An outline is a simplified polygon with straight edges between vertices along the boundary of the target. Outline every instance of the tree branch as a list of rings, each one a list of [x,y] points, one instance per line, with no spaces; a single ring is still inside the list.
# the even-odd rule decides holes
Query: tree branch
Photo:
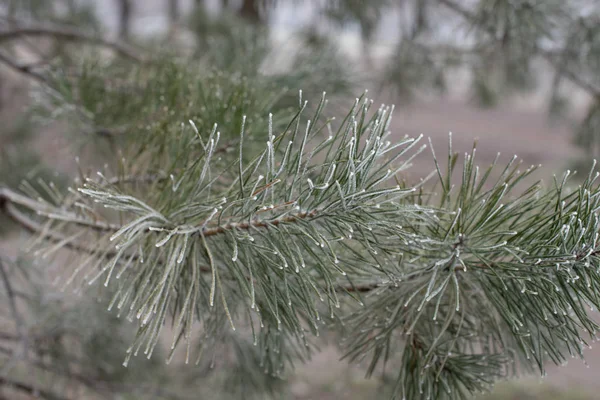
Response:
[[[15,297],[9,277],[3,262],[0,257],[0,277],[2,278],[8,299],[8,303],[14,318],[17,329],[17,331],[20,336],[24,336],[23,329],[22,320],[17,308],[16,304]]]
[[[20,64],[14,60],[4,52],[0,51],[0,63],[4,64],[15,71],[25,75],[39,82],[43,83],[47,83],[47,79],[42,75],[35,71],[33,69],[31,65],[24,64]]]
[[[17,381],[1,376],[0,377],[0,386],[10,387],[33,396],[37,397],[41,397],[48,400],[66,400],[69,398],[59,396],[52,392],[37,388],[33,386],[26,383]]]
[[[75,241],[68,241],[66,236],[61,234],[48,232],[43,226],[17,209],[13,203],[24,206],[36,212],[39,206],[48,207],[43,204],[18,194],[6,188],[0,188],[0,212],[4,212],[16,223],[33,234],[43,234],[43,238],[54,243],[64,242],[64,247],[74,251],[92,254],[97,253],[97,250]],[[266,228],[270,226],[277,226],[284,223],[292,223],[300,219],[314,218],[317,214],[317,210],[300,213],[277,219],[261,220],[239,223],[231,223],[202,230],[205,237],[221,234],[233,229],[247,230],[253,228]],[[373,282],[368,282],[358,285],[351,284],[337,286],[335,291],[355,293],[366,293],[378,288],[381,284]],[[121,226],[104,224],[96,225],[91,221],[78,220],[70,220],[66,222],[79,223],[87,227],[99,230],[110,230],[115,231],[119,230]],[[104,252],[103,257],[110,258],[116,256],[118,251]],[[204,273],[211,273],[211,267],[205,266],[199,269]],[[118,180],[110,180],[111,183],[122,182]],[[137,259],[138,255],[132,255],[133,259]]]
[[[556,58],[556,52],[544,49],[536,45],[537,54],[547,62],[555,69],[560,71],[577,86],[596,98],[600,98],[600,88],[584,80],[580,76],[565,68],[561,67],[560,63]],[[476,15],[458,3],[452,0],[436,0],[448,9],[458,14],[468,21],[473,22],[477,21]],[[486,27],[487,32],[492,34],[494,38],[493,31],[488,27]]]
[[[100,231],[117,231],[123,227],[119,225],[83,219],[71,213],[65,213],[64,211],[19,194],[7,188],[0,188],[0,209],[7,209],[8,203],[14,203],[25,207],[39,214],[58,220],[76,224]],[[247,230],[251,228],[263,228],[271,226],[277,226],[283,223],[291,223],[301,219],[309,219],[315,217],[319,211],[314,210],[309,212],[304,212],[280,218],[237,223],[234,222],[219,226],[200,228],[198,232],[201,230],[205,237],[213,236],[224,233],[230,230],[235,229]],[[17,210],[12,208],[8,212],[17,223],[25,226],[30,230],[37,230],[37,223],[31,220]]]
[[[145,62],[146,59],[131,47],[121,42],[104,38],[100,36],[79,31],[63,27],[39,26],[18,26],[12,29],[0,31],[0,42],[11,40],[24,36],[46,36],[69,41],[87,42],[96,45],[112,49],[118,54],[126,58],[139,62]]]
[[[107,185],[134,184],[149,184],[161,181],[168,179],[166,175],[158,173],[159,174],[135,175],[131,175],[119,176],[108,179],[105,184]]]
[[[2,278],[8,300],[8,304],[11,311],[17,332],[20,349],[14,352],[12,360],[13,362],[22,357],[26,359],[28,346],[28,337],[27,330],[25,329],[23,321],[17,307],[16,300],[16,296],[13,290],[11,282],[2,259],[0,257],[0,277]],[[12,362],[8,362],[2,369],[2,373],[8,370]]]
[[[66,236],[56,233],[47,232],[42,225],[31,219],[26,215],[20,211],[11,203],[5,203],[2,209],[0,208],[9,218],[31,233],[36,234],[42,234],[44,239],[54,243],[63,242],[65,248],[75,251],[93,254],[98,250],[73,241],[68,241]],[[104,256],[108,258],[116,256],[118,252],[114,251],[105,253]],[[1,201],[0,206],[2,206]]]
[[[224,233],[233,229],[248,230],[252,228],[263,228],[271,226],[277,226],[284,223],[292,223],[302,219],[309,219],[315,217],[318,213],[317,209],[312,211],[300,213],[281,218],[266,220],[258,220],[240,223],[231,223],[202,230],[203,235],[206,237],[212,236]]]
[[[102,222],[83,219],[71,213],[67,213],[63,210],[51,206],[22,195],[7,188],[0,187],[0,209],[7,207],[7,203],[17,204],[25,207],[41,215],[44,215],[53,219],[69,222],[96,230],[105,231],[117,231],[121,227],[118,225]],[[32,221],[25,223],[23,217],[28,218],[20,213],[16,219],[19,224],[31,226],[31,223],[36,224]],[[16,214],[12,212],[9,214]]]

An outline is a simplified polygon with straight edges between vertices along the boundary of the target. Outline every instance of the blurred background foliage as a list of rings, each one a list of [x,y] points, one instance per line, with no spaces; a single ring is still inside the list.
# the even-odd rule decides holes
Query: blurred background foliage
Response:
[[[298,0],[196,0],[185,8],[176,0],[157,1],[168,18],[168,29],[157,35],[133,35],[132,12],[146,7],[143,0],[113,0],[117,13],[108,25],[94,1],[60,0],[6,0],[0,4],[0,65],[0,88],[3,92],[0,104],[0,184],[25,190],[49,201],[66,182],[64,175],[77,175],[77,168],[60,169],[32,144],[57,129],[68,145],[86,149],[89,160],[100,168],[108,160],[118,159],[150,174],[167,160],[176,168],[190,156],[174,153],[168,141],[178,137],[182,122],[193,120],[199,133],[209,133],[217,122],[225,146],[218,151],[236,151],[241,115],[246,115],[252,141],[245,145],[263,146],[268,130],[268,113],[273,113],[277,122],[294,117],[300,89],[304,98],[316,99],[326,90],[335,110],[352,103],[354,94],[368,87],[401,103],[452,89],[458,73],[467,74],[468,97],[480,107],[492,107],[512,100],[512,95],[545,88],[549,116],[573,125],[573,142],[584,150],[586,162],[600,154],[600,6],[594,0],[482,0],[466,2],[455,0],[347,0],[313,1],[314,21],[281,38],[271,22],[277,7],[306,3]],[[291,392],[285,381],[253,367],[261,361],[256,347],[238,337],[220,337],[197,344],[221,353],[219,369],[207,357],[197,368],[184,368],[180,359],[167,369],[160,354],[124,369],[122,363],[134,331],[128,322],[106,312],[107,304],[59,291],[61,285],[49,285],[53,269],[17,255],[4,255],[0,247],[2,314],[0,341],[0,397],[31,396],[61,399],[88,398],[215,398],[304,398]],[[590,395],[542,387],[531,390],[511,382],[481,399],[587,399]],[[398,17],[397,41],[384,53],[377,48],[379,26],[384,15],[392,13]],[[353,55],[343,51],[336,36],[347,30],[358,32],[359,42]],[[382,388],[356,388],[356,398],[381,395],[386,390],[384,374]],[[572,99],[574,91],[585,96],[583,118],[576,113]],[[10,222],[0,216],[0,233],[10,237]],[[150,159],[135,158],[150,148],[157,157]],[[112,36],[110,23],[119,39],[90,40]],[[347,387],[355,385],[354,377],[344,377]],[[163,189],[176,183],[165,178]]]

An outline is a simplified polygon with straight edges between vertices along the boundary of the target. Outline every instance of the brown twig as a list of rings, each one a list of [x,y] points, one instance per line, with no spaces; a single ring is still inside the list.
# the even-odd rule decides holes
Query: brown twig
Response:
[[[249,222],[237,223],[232,222],[224,225],[203,229],[202,233],[206,237],[212,236],[224,233],[233,229],[246,230],[253,228],[265,228],[271,226],[277,226],[284,223],[292,223],[302,219],[310,219],[314,217],[318,214],[317,210],[312,210],[314,211],[300,213],[281,218],[262,220],[254,220]]]

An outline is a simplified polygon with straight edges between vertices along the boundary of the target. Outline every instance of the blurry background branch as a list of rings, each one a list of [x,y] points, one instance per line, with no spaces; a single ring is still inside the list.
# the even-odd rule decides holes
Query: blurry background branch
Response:
[[[0,45],[3,42],[23,37],[38,37],[38,36],[55,38],[60,40],[80,42],[84,42],[109,48],[113,50],[118,54],[124,57],[140,62],[144,61],[145,58],[137,51],[130,46],[120,42],[103,38],[95,34],[89,34],[79,30],[71,29],[64,27],[28,25],[20,24],[11,24],[10,29],[0,30]]]
[[[0,63],[5,65],[18,72],[28,76],[37,81],[42,82],[46,82],[46,78],[41,74],[35,71],[37,64],[20,64],[9,56],[9,55],[3,52],[0,52]]]
[[[561,61],[564,56],[562,53],[568,49],[561,50],[553,49],[544,49],[544,44],[540,43],[536,43],[533,47],[534,53],[539,55],[545,60],[559,73],[561,73],[568,77],[571,81],[594,97],[600,97],[600,87],[595,86],[593,83],[585,81],[583,77],[574,72],[564,68],[560,65]],[[452,0],[435,0],[445,6],[467,20],[471,26],[475,26],[479,24],[479,16],[473,13],[459,3]],[[486,29],[490,35],[501,43],[506,37],[497,37],[495,31],[496,27],[490,24]],[[518,36],[515,40],[521,40]]]

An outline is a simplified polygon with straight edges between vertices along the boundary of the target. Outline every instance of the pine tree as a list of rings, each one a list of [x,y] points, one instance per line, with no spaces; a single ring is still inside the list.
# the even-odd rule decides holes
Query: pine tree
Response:
[[[136,324],[137,330],[123,355],[126,367],[136,356],[157,359],[161,338],[171,335],[167,362],[179,356],[205,366],[232,356],[235,368],[224,379],[225,386],[241,396],[274,394],[293,364],[309,358],[323,335],[334,334],[349,363],[365,363],[368,377],[385,370],[393,376],[390,398],[462,399],[490,388],[497,381],[534,369],[542,373],[549,362],[561,364],[570,356],[583,357],[584,349],[596,340],[598,325],[588,312],[600,306],[600,192],[594,167],[579,180],[568,170],[547,187],[530,179],[537,166],[523,168],[516,156],[507,165],[477,166],[475,149],[461,157],[453,151],[451,134],[443,152],[421,137],[392,140],[390,129],[394,106],[377,106],[364,94],[341,112],[354,78],[326,41],[292,55],[293,67],[285,71],[264,71],[274,54],[265,27],[211,20],[218,34],[199,41],[194,55],[152,54],[96,34],[55,25],[10,27],[0,33],[0,41],[28,35],[59,37],[89,50],[82,62],[65,55],[42,67],[20,64],[8,50],[0,53],[0,62],[38,82],[33,88],[36,119],[67,121],[73,133],[104,154],[105,167],[93,173],[83,164],[76,179],[64,191],[45,181],[16,190],[14,184],[0,186],[0,211],[32,234],[31,248],[39,264],[59,259],[65,270],[63,285],[99,298],[110,312]],[[480,0],[471,10],[449,0],[415,2],[413,27],[396,54],[398,70],[387,69],[405,94],[412,93],[415,82],[441,81],[446,67],[437,64],[437,54],[473,57],[474,85],[491,97],[495,84],[522,86],[531,80],[532,64],[539,56],[556,69],[556,80],[568,79],[587,90],[593,89],[591,50],[584,56],[582,47],[593,50],[595,43],[588,20],[596,14],[577,16],[566,2]],[[468,21],[480,40],[470,52],[425,41],[430,16],[436,4]],[[26,346],[31,335],[24,330],[10,274],[35,267],[0,257],[1,276],[17,334],[12,338]],[[110,350],[110,327],[119,323],[107,313],[108,333],[99,327],[79,336],[81,347],[100,342]],[[431,172],[416,182],[405,175],[415,157],[426,151],[432,155]],[[78,374],[85,384],[102,394],[97,382],[114,381],[113,367]],[[483,58],[498,54],[500,74],[484,74]],[[547,50],[540,44],[554,36],[565,48]],[[201,36],[207,17],[200,11],[194,26]],[[585,119],[590,134],[596,134],[593,115]],[[94,51],[97,47],[112,49],[114,56]],[[334,86],[331,98],[320,90]],[[27,392],[28,384],[12,382]],[[582,51],[574,58],[567,51]]]

